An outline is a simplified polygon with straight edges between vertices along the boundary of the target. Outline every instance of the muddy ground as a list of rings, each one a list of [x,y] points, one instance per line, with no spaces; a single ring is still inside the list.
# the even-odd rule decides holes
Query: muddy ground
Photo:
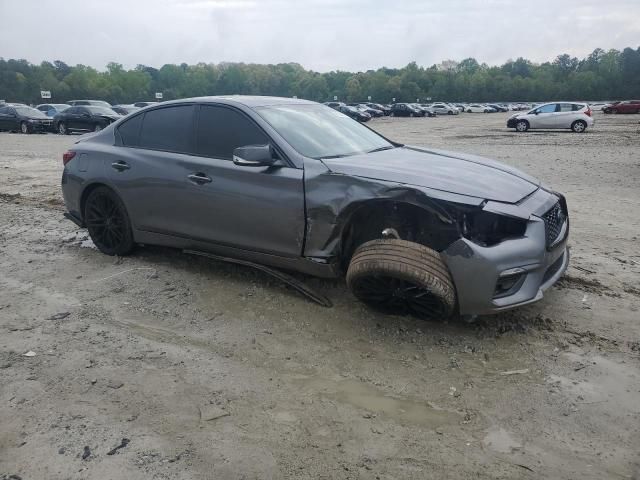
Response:
[[[506,114],[463,114],[458,117],[373,120],[370,126],[399,141],[482,154],[521,168],[566,194],[570,206],[572,263],[565,278],[536,305],[474,322],[430,322],[378,314],[355,302],[341,282],[308,280],[336,304],[330,309],[317,306],[263,273],[148,246],[125,258],[108,257],[91,248],[85,232],[64,218],[60,191],[61,155],[78,137],[0,133],[0,479],[358,479],[491,478],[618,479],[640,477],[640,116],[596,116],[596,127],[587,133],[551,132],[512,133],[504,128]]]

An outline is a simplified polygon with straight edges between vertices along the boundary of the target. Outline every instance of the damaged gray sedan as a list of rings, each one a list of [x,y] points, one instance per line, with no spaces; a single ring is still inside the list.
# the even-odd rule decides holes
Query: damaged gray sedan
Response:
[[[143,109],[78,142],[63,157],[62,187],[69,218],[87,229],[97,248],[107,255],[126,255],[138,244],[155,244],[208,253],[321,277],[346,276],[347,285],[357,298],[379,310],[441,319],[452,314],[488,314],[537,301],[567,268],[569,257],[567,246],[569,223],[565,197],[541,185],[538,180],[508,166],[477,156],[403,145],[387,139],[367,127],[326,106],[305,100],[265,97],[230,96],[197,98],[163,103]]]

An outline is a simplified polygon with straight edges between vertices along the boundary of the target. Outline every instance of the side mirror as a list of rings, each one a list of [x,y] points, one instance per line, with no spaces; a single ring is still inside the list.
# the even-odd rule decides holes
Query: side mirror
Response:
[[[274,164],[276,160],[273,155],[270,145],[252,145],[235,148],[233,152],[233,163],[239,166],[254,167],[270,166]]]

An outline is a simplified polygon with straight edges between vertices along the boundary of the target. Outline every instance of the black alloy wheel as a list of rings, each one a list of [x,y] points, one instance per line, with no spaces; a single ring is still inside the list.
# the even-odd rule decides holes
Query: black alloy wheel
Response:
[[[125,255],[133,249],[134,244],[132,231],[126,209],[120,198],[111,190],[105,187],[98,187],[90,193],[85,203],[84,216],[84,221],[93,242],[100,251],[108,255]]]

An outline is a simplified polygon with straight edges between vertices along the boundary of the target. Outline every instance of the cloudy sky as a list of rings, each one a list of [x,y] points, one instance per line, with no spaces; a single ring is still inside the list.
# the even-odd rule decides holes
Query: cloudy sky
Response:
[[[143,64],[158,67],[166,63],[231,62],[275,63],[297,62],[308,68],[323,71],[339,69],[355,71],[384,66],[399,67],[413,61],[426,66],[448,59],[459,60],[471,56],[482,62],[496,64],[521,56],[538,62],[553,59],[557,54],[566,53],[581,57],[598,47],[606,49],[640,46],[640,0],[533,0],[522,2],[511,0],[102,0],[65,0],[56,2],[39,0],[0,0],[0,58],[25,58],[33,62],[59,59],[71,64],[81,63],[102,69],[110,61],[122,63],[127,67]]]

